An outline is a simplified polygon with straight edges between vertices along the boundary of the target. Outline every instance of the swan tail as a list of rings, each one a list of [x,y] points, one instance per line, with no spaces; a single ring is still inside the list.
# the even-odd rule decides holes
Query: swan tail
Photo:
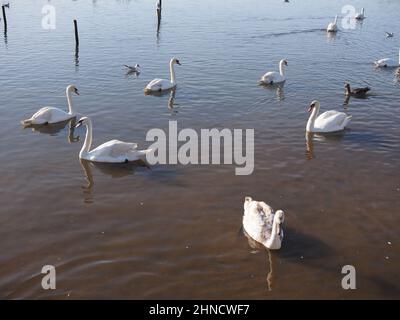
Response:
[[[21,123],[23,126],[29,126],[33,124],[33,119],[24,119],[26,120],[22,120]]]

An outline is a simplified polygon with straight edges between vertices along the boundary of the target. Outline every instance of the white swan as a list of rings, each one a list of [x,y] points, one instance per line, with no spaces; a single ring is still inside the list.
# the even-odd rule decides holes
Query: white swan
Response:
[[[73,110],[73,106],[71,94],[73,92],[78,95],[79,95],[78,89],[73,85],[69,85],[66,89],[66,93],[69,110],[68,112],[62,110],[58,108],[52,107],[44,107],[35,113],[31,118],[21,121],[24,126],[35,125],[51,124],[65,121],[75,117],[76,116]]]
[[[390,58],[386,58],[375,61],[374,63],[376,67],[396,67],[400,66],[400,49],[399,52],[399,58],[398,60]]]
[[[366,9],[362,8],[361,12],[356,14],[355,17],[355,19],[359,20],[363,20],[365,17],[365,10]]]
[[[84,159],[95,162],[118,163],[125,163],[131,161],[135,161],[141,159],[149,150],[137,150],[137,143],[128,143],[117,140],[112,140],[105,143],[92,150],[90,150],[92,142],[92,123],[89,117],[82,117],[78,122],[76,128],[80,127],[83,124],[85,124],[87,128],[86,137],[83,145],[79,154],[79,159]]]
[[[329,23],[327,28],[327,32],[337,32],[337,25],[338,15],[336,15],[335,18],[334,22]]]
[[[320,102],[315,100],[310,104],[309,111],[311,114],[307,123],[306,127],[306,131],[308,132],[325,133],[336,132],[344,130],[351,120],[352,117],[343,112],[339,112],[334,110],[327,111],[318,116],[320,108]]]
[[[282,83],[286,80],[284,72],[285,72],[285,68],[288,64],[287,60],[284,59],[280,61],[279,66],[279,73],[274,71],[268,72],[262,76],[261,80],[260,78],[260,83],[271,85],[273,84]]]
[[[283,238],[283,231],[282,226],[284,219],[284,213],[281,209],[274,213],[272,208],[264,202],[253,201],[252,197],[245,197],[244,206],[243,225],[244,229],[249,236],[256,241],[262,244],[269,249],[280,249]]]
[[[175,87],[176,85],[176,80],[175,75],[174,64],[176,64],[181,65],[180,61],[176,58],[172,58],[170,61],[170,74],[171,78],[170,80],[162,79],[155,79],[150,82],[144,89],[145,93],[158,92],[166,90],[168,90]]]

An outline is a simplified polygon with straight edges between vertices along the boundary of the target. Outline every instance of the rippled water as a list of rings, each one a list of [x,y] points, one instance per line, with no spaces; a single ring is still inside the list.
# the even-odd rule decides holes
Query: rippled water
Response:
[[[20,1],[12,1],[7,11],[8,31],[0,43],[0,137],[1,143],[0,162],[0,298],[320,298],[400,298],[400,248],[399,109],[400,87],[392,70],[374,70],[372,60],[398,56],[400,32],[398,21],[399,1],[352,1],[357,8],[366,7],[367,18],[353,30],[341,30],[336,36],[328,37],[324,28],[348,1],[248,1],[174,0],[164,1],[161,28],[157,37],[154,1]],[[22,129],[19,121],[28,117],[44,104],[66,107],[64,89],[71,82],[78,87],[82,95],[73,98],[78,112],[93,119],[95,145],[114,138],[149,146],[144,137],[150,128],[168,128],[168,120],[177,120],[179,128],[255,128],[255,172],[249,176],[234,176],[234,166],[161,165],[150,167],[92,165],[78,160],[78,155],[85,133],[84,128],[69,132],[69,125],[37,131]],[[285,237],[281,251],[270,253],[250,246],[241,229],[242,205],[246,194],[286,211]],[[309,101],[319,98],[322,109],[346,110],[353,118],[350,130],[339,136],[315,137],[307,142],[304,134]],[[173,56],[179,57],[183,65],[176,68],[178,85],[174,101],[168,96],[144,96],[143,88],[153,77],[168,76],[168,61]],[[276,69],[280,58],[288,58],[287,81],[283,90],[260,87],[256,82],[267,70]],[[346,80],[357,86],[371,84],[372,95],[366,100],[353,99],[344,107],[343,85]],[[341,289],[342,265],[355,265],[357,272],[357,290],[349,292]],[[57,290],[41,290],[41,268],[48,263],[57,268]],[[56,30],[42,30],[41,25],[41,8],[49,3],[56,7]],[[74,57],[73,18],[79,19],[80,41],[79,58]],[[122,64],[142,65],[140,77],[126,76]],[[384,31],[394,31],[395,38],[386,39]]]

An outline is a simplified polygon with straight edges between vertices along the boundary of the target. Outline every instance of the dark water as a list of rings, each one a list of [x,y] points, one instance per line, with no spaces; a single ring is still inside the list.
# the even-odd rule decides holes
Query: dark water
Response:
[[[1,142],[0,163],[0,297],[5,298],[306,298],[400,298],[399,251],[400,247],[399,110],[400,87],[392,70],[374,70],[372,60],[385,57],[397,58],[400,33],[398,21],[399,1],[352,1],[353,6],[366,8],[367,19],[354,30],[344,30],[329,38],[324,29],[347,1],[250,1],[165,1],[160,34],[156,36],[155,1],[10,1],[7,38],[1,35],[0,52],[0,138]],[[150,128],[168,128],[168,120],[177,120],[179,128],[255,128],[255,172],[249,176],[234,176],[234,166],[157,165],[152,167],[102,166],[79,162],[78,155],[85,133],[84,128],[69,133],[69,125],[40,132],[21,128],[19,121],[28,117],[43,105],[56,105],[66,109],[64,89],[72,82],[82,94],[74,99],[77,111],[93,119],[95,145],[114,138],[149,145],[144,138]],[[246,194],[286,211],[285,236],[282,249],[276,253],[252,249],[241,231],[242,205]],[[346,111],[353,116],[351,127],[344,135],[306,140],[304,131],[308,116],[307,107],[311,100],[320,99],[322,111],[332,109],[343,110],[343,87],[345,80],[359,86],[369,83],[374,90],[367,100],[351,99]],[[144,96],[143,88],[153,77],[168,77],[168,61],[173,56],[179,57],[183,65],[176,68],[178,86],[172,108],[169,95],[158,97]],[[287,81],[282,91],[258,86],[257,81],[267,70],[275,70],[281,58],[288,58]],[[55,265],[57,272],[57,290],[47,292],[41,288],[41,268],[47,264]],[[357,272],[357,290],[349,292],[341,289],[342,265],[355,265]],[[56,7],[56,30],[43,30],[41,26],[41,8],[49,3]],[[78,19],[80,34],[79,58],[74,57],[73,18]],[[122,64],[142,65],[140,77],[126,76]],[[384,31],[395,32],[395,38],[386,39]]]

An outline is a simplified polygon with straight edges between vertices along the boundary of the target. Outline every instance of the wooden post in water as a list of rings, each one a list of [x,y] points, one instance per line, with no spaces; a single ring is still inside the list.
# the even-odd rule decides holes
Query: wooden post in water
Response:
[[[157,16],[158,20],[157,27],[157,32],[159,32],[161,20],[162,3],[162,0],[158,0],[157,7]]]
[[[7,20],[5,11],[5,7],[6,6],[2,5],[2,12],[4,24],[4,33],[7,33]]]
[[[80,48],[79,47],[79,38],[78,29],[77,20],[74,20],[74,24],[75,38],[76,49]]]

